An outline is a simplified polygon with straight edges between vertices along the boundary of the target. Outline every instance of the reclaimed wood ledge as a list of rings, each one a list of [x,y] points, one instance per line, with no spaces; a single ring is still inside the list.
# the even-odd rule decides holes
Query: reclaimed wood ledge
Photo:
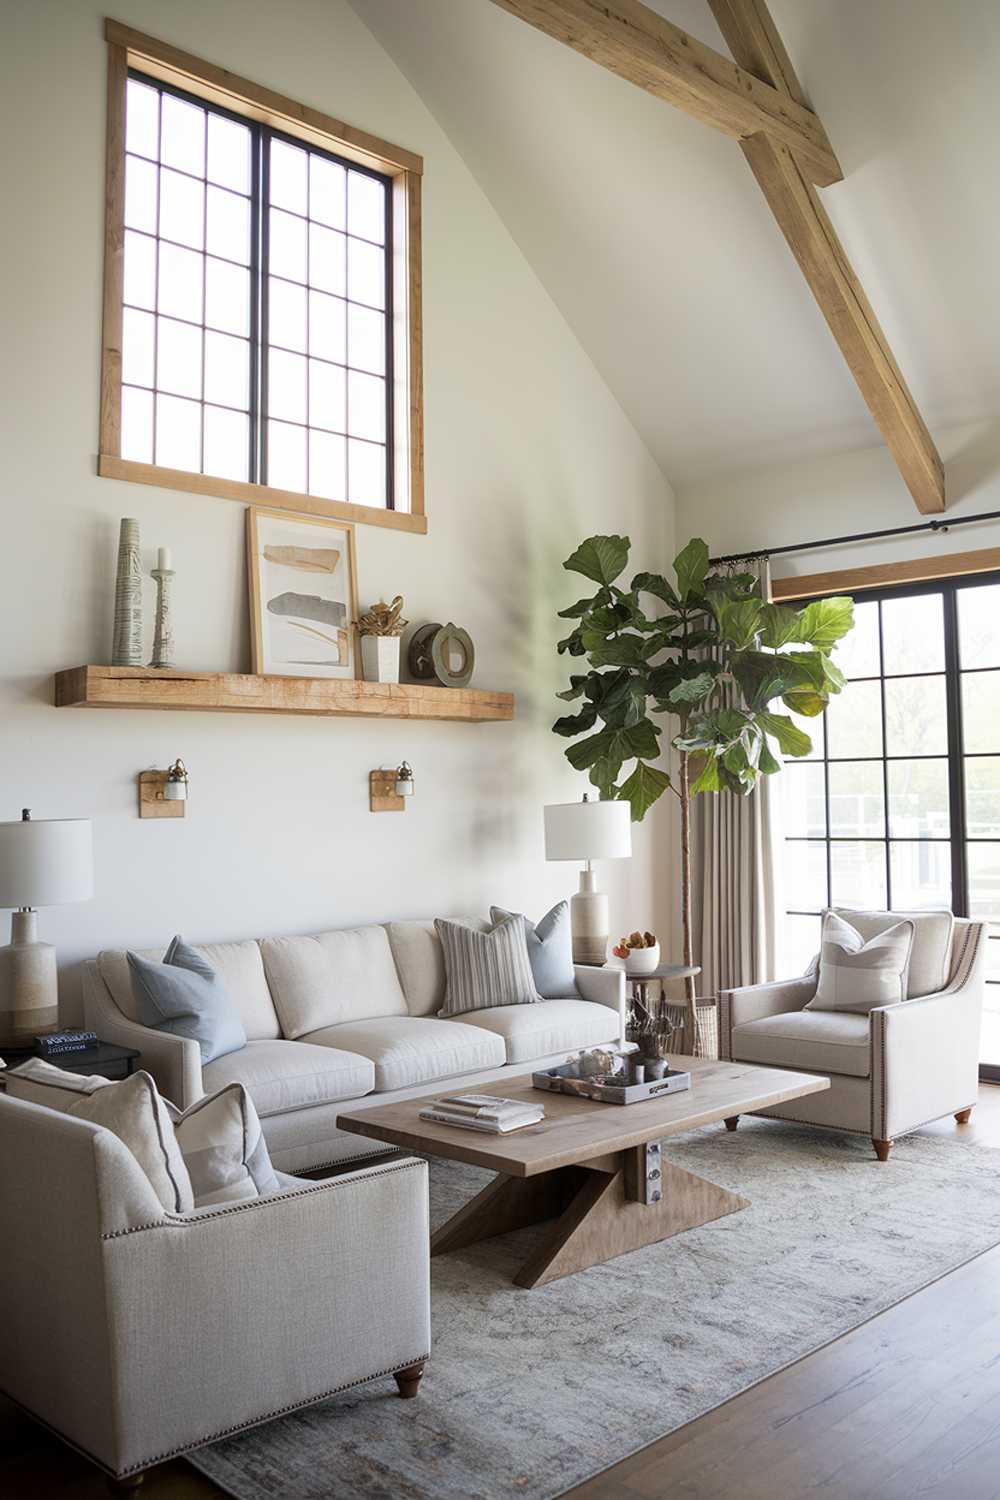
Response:
[[[506,721],[514,718],[514,696],[508,693],[467,688],[453,689],[435,685],[371,683],[357,680],[182,671],[161,669],[86,665],[55,674],[54,699],[56,707],[159,709],[217,712],[251,712],[475,722]]]

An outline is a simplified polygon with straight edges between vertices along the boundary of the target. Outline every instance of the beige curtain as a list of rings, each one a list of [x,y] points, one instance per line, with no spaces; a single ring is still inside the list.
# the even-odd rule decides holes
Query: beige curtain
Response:
[[[692,811],[693,853],[693,942],[695,959],[703,968],[696,982],[699,995],[716,996],[720,989],[760,983],[775,978],[776,941],[781,908],[778,887],[780,869],[778,815],[780,792],[776,777],[762,777],[755,791],[745,797],[728,794],[707,794],[695,798]],[[770,571],[767,559],[748,558],[739,562],[738,571],[758,574],[765,597],[771,599]]]

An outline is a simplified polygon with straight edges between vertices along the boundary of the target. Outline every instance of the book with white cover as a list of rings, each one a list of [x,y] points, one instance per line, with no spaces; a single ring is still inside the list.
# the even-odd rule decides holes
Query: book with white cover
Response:
[[[499,1118],[478,1118],[471,1115],[439,1108],[434,1104],[422,1109],[419,1113],[420,1119],[446,1124],[477,1131],[481,1133],[499,1134],[540,1123],[544,1118],[544,1109],[524,1109],[515,1114],[509,1114]]]
[[[519,1100],[486,1094],[471,1093],[452,1096],[446,1096],[434,1101],[434,1107],[478,1118],[500,1118],[536,1109],[538,1106]]]

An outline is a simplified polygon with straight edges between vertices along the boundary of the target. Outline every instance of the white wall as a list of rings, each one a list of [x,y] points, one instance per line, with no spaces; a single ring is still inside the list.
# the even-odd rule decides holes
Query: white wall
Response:
[[[116,0],[115,17],[425,155],[425,339],[429,537],[413,537],[364,526],[358,533],[361,601],[403,592],[410,620],[453,619],[469,628],[479,649],[475,682],[517,693],[514,725],[438,725],[146,712],[56,711],[51,705],[54,670],[109,659],[117,519],[139,517],[147,566],[158,543],[172,545],[176,570],[176,659],[192,669],[247,669],[248,643],[243,506],[95,477],[101,287],[105,64],[101,5],[88,0],[38,0],[5,7],[2,65],[5,342],[1,399],[4,503],[0,566],[0,816],[90,816],[95,820],[97,895],[92,903],[43,912],[43,935],[60,946],[64,1020],[78,1018],[77,960],[107,945],[152,945],[179,930],[192,940],[314,929],[376,918],[482,910],[492,899],[536,913],[575,885],[575,870],[543,863],[540,807],[583,790],[549,731],[565,669],[552,650],[559,631],[552,612],[579,592],[559,563],[588,532],[628,531],[638,567],[662,567],[671,554],[673,500],[667,483],[446,138],[378,44],[342,0],[171,0]],[[636,832],[634,859],[604,869],[616,927],[664,923],[671,901],[665,807]],[[182,755],[192,772],[191,800],[185,822],[140,821],[136,814],[136,772]],[[418,792],[404,815],[371,816],[367,804],[367,770],[406,757],[414,764]]]

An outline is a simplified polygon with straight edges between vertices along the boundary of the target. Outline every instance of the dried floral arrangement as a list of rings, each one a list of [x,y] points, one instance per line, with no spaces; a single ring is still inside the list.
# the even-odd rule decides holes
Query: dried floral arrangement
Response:
[[[404,601],[402,596],[396,595],[390,604],[381,601],[373,605],[359,618],[358,627],[360,635],[390,637],[400,637],[409,622],[400,616]]]
[[[634,931],[631,935],[621,938],[618,945],[613,948],[614,955],[621,959],[627,959],[630,953],[637,950],[652,948],[656,946],[658,941],[654,933],[648,931],[644,932]]]

